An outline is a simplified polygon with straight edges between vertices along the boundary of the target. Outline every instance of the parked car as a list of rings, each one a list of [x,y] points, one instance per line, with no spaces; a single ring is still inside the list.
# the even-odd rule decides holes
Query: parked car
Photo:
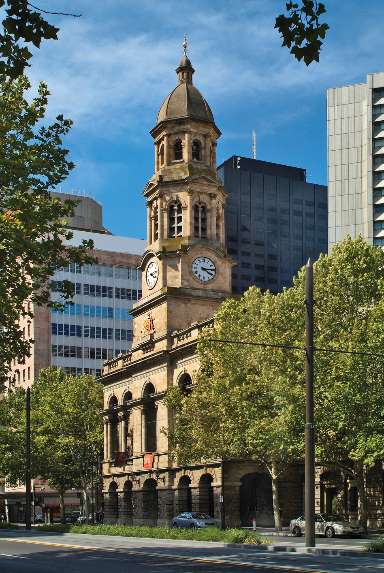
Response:
[[[215,526],[216,524],[215,520],[207,514],[195,512],[183,512],[173,518],[172,523],[172,527],[187,528],[202,528],[210,526]]]
[[[328,538],[332,538],[336,535],[361,535],[364,531],[360,525],[354,525],[350,523],[344,518],[342,516],[325,514],[315,514],[315,534],[320,535],[324,535]],[[303,515],[290,521],[290,531],[295,536],[301,536],[305,530],[305,519]]]

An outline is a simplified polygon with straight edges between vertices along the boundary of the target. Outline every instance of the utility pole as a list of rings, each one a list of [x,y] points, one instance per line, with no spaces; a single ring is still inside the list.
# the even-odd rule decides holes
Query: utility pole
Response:
[[[31,458],[30,435],[30,390],[29,386],[26,390],[25,403],[25,413],[26,417],[25,430],[25,526],[27,530],[31,530]]]
[[[311,259],[309,259],[306,266],[305,295],[306,321],[305,363],[306,385],[306,412],[305,435],[305,543],[306,547],[315,547],[315,447],[314,438],[314,400],[313,396],[314,380],[314,345],[313,302],[313,265]]]

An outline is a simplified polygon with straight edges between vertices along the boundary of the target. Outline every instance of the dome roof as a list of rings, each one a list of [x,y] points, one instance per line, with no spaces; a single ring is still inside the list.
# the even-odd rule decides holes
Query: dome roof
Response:
[[[157,124],[163,121],[180,118],[190,118],[214,123],[213,114],[207,102],[196,87],[191,82],[181,82],[167,97],[164,101],[157,116]]]
[[[214,123],[213,114],[207,102],[193,83],[192,77],[194,72],[194,69],[186,53],[186,38],[183,45],[184,49],[184,54],[176,71],[179,79],[179,83],[163,102],[157,117],[157,124],[164,121],[182,118],[189,118]]]

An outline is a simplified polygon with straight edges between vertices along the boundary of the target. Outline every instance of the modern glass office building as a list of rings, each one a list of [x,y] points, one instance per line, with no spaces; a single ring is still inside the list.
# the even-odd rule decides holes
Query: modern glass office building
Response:
[[[218,172],[223,181],[225,190],[228,195],[225,208],[226,228],[226,240],[228,251],[237,264],[233,269],[232,277],[233,293],[242,293],[251,285],[277,292],[291,285],[293,277],[309,258],[316,260],[321,253],[327,253],[327,187],[307,182],[305,169],[236,156],[232,156],[218,167]]]
[[[88,374],[99,376],[104,361],[126,352],[132,346],[132,321],[130,313],[132,306],[141,296],[141,274],[137,267],[146,246],[146,241],[138,239],[111,235],[102,225],[102,207],[91,198],[75,196],[79,203],[69,225],[73,230],[73,237],[67,244],[78,245],[84,240],[92,239],[94,246],[93,255],[98,261],[94,264],[83,265],[73,264],[57,270],[52,280],[52,300],[60,300],[60,284],[65,280],[73,283],[75,293],[71,302],[66,304],[62,310],[46,307],[35,308],[33,320],[24,320],[24,334],[35,341],[31,349],[31,356],[25,359],[24,363],[14,364],[10,377],[10,384],[26,386],[31,385],[41,369],[50,366],[61,367],[67,374],[74,375]],[[56,194],[65,198],[74,196]]]
[[[355,237],[360,235],[369,243],[384,247],[384,72],[368,74],[366,83],[327,89],[328,164],[329,214],[329,243],[330,247],[347,236]]]

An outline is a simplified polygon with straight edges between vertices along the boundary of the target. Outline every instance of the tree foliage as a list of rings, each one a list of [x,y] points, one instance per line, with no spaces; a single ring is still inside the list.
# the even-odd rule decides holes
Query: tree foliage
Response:
[[[302,459],[304,432],[304,351],[304,327],[305,274],[303,268],[296,278],[293,287],[275,296],[252,287],[239,299],[225,301],[215,318],[214,328],[206,331],[199,345],[201,367],[193,394],[185,396],[178,388],[171,391],[167,400],[175,412],[175,424],[169,430],[171,446],[181,463],[219,458],[252,458],[262,464],[274,480],[291,461]],[[360,495],[360,519],[366,524],[366,472],[384,457],[384,358],[383,354],[384,252],[364,242],[362,238],[348,239],[334,247],[330,256],[322,255],[314,265],[315,299],[315,388],[316,458],[319,463],[338,468],[357,481]],[[247,345],[246,341],[298,347],[300,350]],[[242,344],[219,343],[218,340],[236,340]]]
[[[103,431],[100,410],[102,406],[102,388],[91,376],[70,377],[65,375],[61,369],[49,368],[41,371],[40,375],[31,388],[31,431],[32,477],[40,477],[48,480],[49,485],[58,490],[62,496],[67,489],[76,488],[83,490],[86,502],[93,468],[102,449]],[[19,389],[6,395],[0,402],[0,473],[7,476],[8,481],[13,485],[20,481],[24,482],[25,460],[25,394],[23,389]]]
[[[327,32],[329,28],[328,24],[324,22],[320,22],[321,17],[325,14],[326,10],[324,3],[313,0],[303,0],[300,4],[296,2],[290,1],[286,3],[286,14],[279,15],[276,19],[275,28],[277,28],[283,40],[282,45],[287,47],[292,55],[299,61],[303,60],[307,66],[315,61],[319,61],[321,48]]]
[[[30,341],[23,338],[18,317],[33,317],[32,304],[40,305],[49,301],[49,280],[56,268],[72,262],[92,262],[87,250],[93,246],[91,241],[84,241],[80,247],[68,247],[63,244],[73,235],[66,227],[66,220],[73,212],[75,201],[60,201],[49,193],[65,179],[74,164],[68,160],[68,151],[62,147],[62,138],[69,132],[72,122],[59,115],[51,125],[44,125],[43,120],[47,106],[49,93],[46,84],[40,83],[37,96],[28,102],[29,81],[23,76],[14,81],[4,81],[0,85],[0,266],[2,277],[0,288],[0,349],[2,356],[0,376],[6,372],[12,359],[22,360],[28,352]],[[70,283],[64,283],[63,294],[67,299],[73,292]]]

